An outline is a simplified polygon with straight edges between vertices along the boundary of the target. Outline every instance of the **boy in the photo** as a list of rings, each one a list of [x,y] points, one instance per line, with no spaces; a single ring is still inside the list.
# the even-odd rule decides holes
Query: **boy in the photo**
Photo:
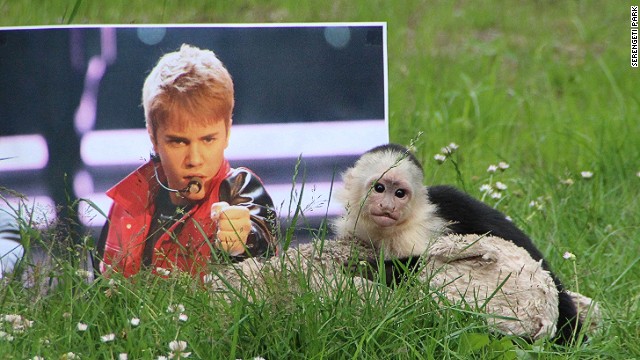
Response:
[[[230,74],[213,52],[184,44],[180,50],[163,56],[145,80],[142,97],[147,129],[155,152],[150,160],[106,192],[114,201],[97,246],[99,271],[104,272],[111,268],[128,276],[136,274],[143,266],[161,274],[177,269],[203,276],[208,264],[241,260],[250,257],[274,255],[277,241],[275,234],[277,223],[273,204],[260,179],[247,168],[231,168],[224,155],[229,142],[234,104],[234,87]]]

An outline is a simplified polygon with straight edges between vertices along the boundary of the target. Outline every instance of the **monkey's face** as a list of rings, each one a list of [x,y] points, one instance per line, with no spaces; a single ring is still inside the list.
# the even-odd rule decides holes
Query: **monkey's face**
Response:
[[[409,206],[413,193],[412,189],[409,183],[402,178],[390,172],[386,174],[381,178],[374,179],[371,183],[371,190],[366,201],[366,207],[367,213],[371,220],[379,227],[385,228],[402,224],[406,220]]]

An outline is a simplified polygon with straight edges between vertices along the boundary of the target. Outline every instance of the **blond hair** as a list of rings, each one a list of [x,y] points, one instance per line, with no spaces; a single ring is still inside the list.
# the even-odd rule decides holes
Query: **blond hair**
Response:
[[[234,88],[231,76],[221,61],[216,57],[215,53],[209,50],[203,50],[184,43],[178,51],[166,54],[161,57],[144,82],[142,98],[146,124],[149,133],[155,138],[157,129],[162,126],[171,118],[180,118],[184,114],[203,124],[224,120],[228,131],[230,125],[234,104]]]

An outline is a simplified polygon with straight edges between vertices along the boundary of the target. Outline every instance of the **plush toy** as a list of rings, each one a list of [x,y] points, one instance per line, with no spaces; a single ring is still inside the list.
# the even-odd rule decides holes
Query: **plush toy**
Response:
[[[490,236],[462,235],[446,235],[436,239],[431,245],[417,268],[416,279],[422,282],[436,300],[469,307],[488,314],[488,325],[500,333],[519,336],[531,340],[554,336],[558,317],[558,293],[550,274],[523,249],[508,241]],[[280,256],[263,261],[251,259],[223,268],[209,276],[207,280],[213,291],[223,293],[230,301],[235,295],[251,300],[268,298],[269,287],[285,287],[299,291],[301,282],[306,283],[304,287],[327,294],[354,285],[365,298],[372,298],[366,294],[381,284],[358,275],[354,269],[380,255],[377,251],[363,242],[352,238],[342,238],[337,240],[307,243],[288,250]],[[591,299],[576,293],[572,293],[581,312],[581,320],[586,320],[589,311],[589,328],[593,329],[600,321],[599,309]]]
[[[225,265],[218,268],[214,268],[211,274],[205,277],[205,281],[214,292],[221,293],[230,300],[238,297],[249,300],[255,300],[267,298],[266,294],[272,292],[272,287],[276,287],[278,291],[285,289],[294,292],[303,291],[309,289],[329,295],[339,289],[354,285],[359,289],[380,286],[349,271],[358,265],[359,259],[375,257],[374,249],[352,239],[343,238],[338,240],[315,241],[290,248],[281,255],[267,259],[260,259],[250,258],[230,266]]]
[[[426,264],[418,276],[433,289],[434,296],[440,296],[450,302],[463,304],[485,312],[490,315],[487,320],[490,326],[505,334],[515,335],[534,340],[555,335],[558,316],[558,292],[550,274],[523,249],[506,240],[490,236],[462,235],[447,235],[436,240],[427,253]]]

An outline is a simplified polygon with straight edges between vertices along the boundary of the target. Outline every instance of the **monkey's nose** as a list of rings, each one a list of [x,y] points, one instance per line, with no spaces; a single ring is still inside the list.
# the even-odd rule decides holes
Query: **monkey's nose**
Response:
[[[395,210],[395,206],[391,206],[383,204],[384,203],[380,203],[378,204],[380,208],[387,212],[394,212]]]

